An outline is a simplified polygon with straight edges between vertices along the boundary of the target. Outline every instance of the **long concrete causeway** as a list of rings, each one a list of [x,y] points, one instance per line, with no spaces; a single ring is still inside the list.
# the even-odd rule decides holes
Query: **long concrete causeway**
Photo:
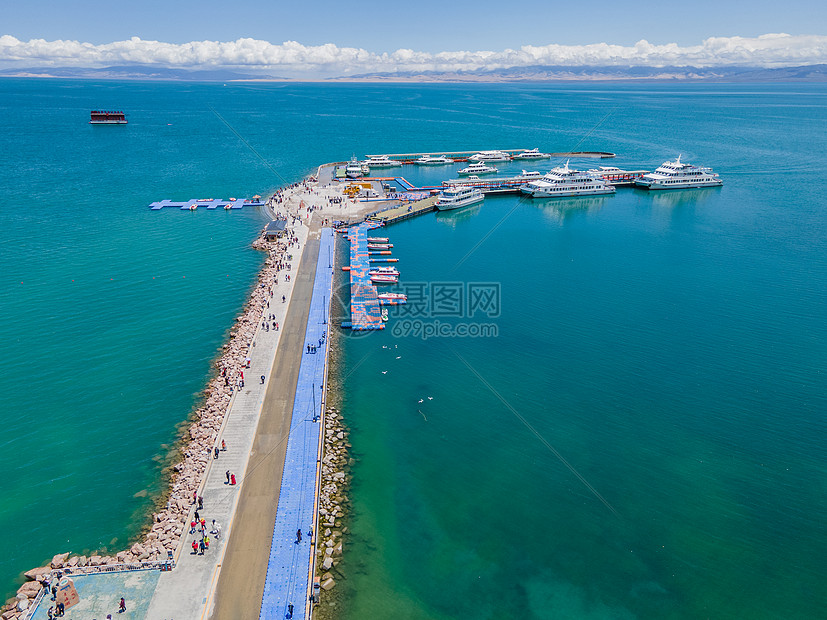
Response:
[[[313,581],[320,454],[329,340],[329,308],[333,282],[335,234],[329,227],[313,233],[301,226],[295,231],[304,247],[299,272],[294,271],[293,282],[275,285],[269,308],[282,326],[281,330],[257,331],[246,387],[235,394],[220,435],[226,440],[227,450],[211,463],[202,488],[205,508],[200,512],[211,530],[213,518],[223,528],[203,555],[188,548],[194,536],[185,535],[175,557],[177,565],[172,571],[138,570],[72,576],[81,602],[66,611],[65,620],[103,620],[109,612],[113,617],[150,620],[283,619],[293,604],[293,619],[309,618]],[[34,620],[46,620],[51,600],[44,598],[30,616]],[[237,486],[226,485],[225,471],[231,471],[238,479]],[[122,595],[126,599],[127,613],[118,614],[116,605]]]

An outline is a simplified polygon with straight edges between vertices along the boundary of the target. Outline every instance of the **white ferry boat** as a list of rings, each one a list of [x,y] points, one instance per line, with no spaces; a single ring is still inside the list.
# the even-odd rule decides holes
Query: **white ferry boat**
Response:
[[[489,166],[482,162],[475,162],[464,168],[458,171],[458,175],[475,175],[496,173],[498,169],[492,166]]]
[[[452,164],[454,161],[444,156],[438,156],[424,155],[413,162],[418,165],[441,165]]]
[[[379,293],[377,296],[381,303],[398,304],[403,304],[407,301],[407,296],[402,293]]]
[[[401,162],[391,159],[385,155],[373,155],[368,157],[369,158],[361,163],[364,165],[375,168],[384,168],[395,167],[401,165]]]
[[[482,192],[477,188],[469,186],[457,185],[452,185],[441,191],[435,205],[438,210],[442,211],[456,209],[468,206],[482,202],[484,199]]]
[[[529,194],[533,197],[564,197],[609,194],[615,193],[616,189],[601,178],[597,178],[584,171],[580,171],[569,168],[569,161],[562,167],[556,167],[540,179],[531,181],[520,188],[522,193]]]
[[[363,175],[362,165],[358,162],[354,156],[347,165],[345,171],[346,176],[352,178],[357,178]]]
[[[670,161],[665,162],[653,172],[644,175],[635,181],[635,185],[652,190],[659,189],[681,189],[688,188],[721,186],[723,183],[719,176],[708,167],[701,167],[682,162],[680,154],[674,162]]]
[[[487,151],[481,151],[467,158],[469,161],[486,162],[510,161],[511,157],[508,153],[502,151],[492,150]]]
[[[400,272],[394,267],[379,267],[370,269],[369,274],[370,276],[377,275],[384,275],[399,276]]]
[[[551,157],[551,155],[546,153],[541,153],[538,148],[534,148],[536,149],[527,150],[513,156],[513,160],[534,160],[547,159]]]
[[[398,276],[377,274],[378,275],[370,275],[371,282],[375,284],[394,284],[398,282]]]
[[[518,179],[523,180],[527,180],[540,179],[543,175],[538,171],[530,171],[522,170],[520,175],[517,176]]]
[[[640,178],[650,171],[644,170],[626,170],[611,166],[601,166],[597,168],[590,169],[586,172],[594,177],[601,178],[613,185],[633,185],[636,180]]]

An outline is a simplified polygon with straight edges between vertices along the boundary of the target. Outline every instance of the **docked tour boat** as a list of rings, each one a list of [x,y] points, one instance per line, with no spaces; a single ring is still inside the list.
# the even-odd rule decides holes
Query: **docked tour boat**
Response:
[[[670,161],[665,162],[653,172],[644,175],[640,178],[635,180],[635,185],[652,190],[661,189],[683,189],[688,188],[722,186],[723,182],[709,167],[701,167],[682,162],[680,154],[674,162]]]
[[[587,170],[588,174],[605,180],[612,185],[633,185],[636,180],[640,178],[648,172],[647,170],[624,170],[616,167],[608,166],[599,166],[601,167]]]
[[[547,153],[541,153],[538,148],[534,148],[536,149],[527,150],[513,156],[513,160],[536,160],[547,159],[551,157],[551,155]]]
[[[378,274],[376,275],[370,275],[371,281],[375,284],[394,284],[398,282],[398,276],[389,275],[385,274]]]
[[[401,273],[394,267],[381,267],[377,268],[373,268],[369,271],[369,275],[389,275],[398,277]]]
[[[424,155],[413,162],[418,165],[443,165],[452,164],[454,161],[444,156],[438,156]]]
[[[389,242],[389,238],[383,237],[368,237],[367,239],[368,243],[387,243]]]
[[[394,244],[383,244],[375,243],[377,244],[369,243],[368,244],[368,249],[371,250],[387,250],[392,248]]]
[[[476,187],[464,185],[451,185],[440,192],[437,202],[435,204],[436,208],[441,211],[457,209],[479,203],[483,201],[484,197],[481,191]]]
[[[400,166],[401,162],[391,159],[385,155],[373,155],[368,157],[368,159],[362,162],[365,165],[372,168],[386,168]]]
[[[520,175],[516,178],[523,180],[527,180],[538,179],[542,178],[543,174],[538,171],[530,171],[522,170]]]
[[[405,304],[407,300],[407,295],[400,293],[379,293],[377,296],[381,304],[387,304],[392,305]]]
[[[492,166],[489,166],[482,162],[475,162],[464,168],[458,171],[457,174],[465,176],[470,175],[475,175],[496,173],[498,169]]]
[[[363,172],[361,164],[356,160],[355,155],[347,165],[345,172],[346,176],[350,178],[357,178],[362,176]]]
[[[520,188],[522,193],[529,194],[533,197],[564,197],[609,194],[615,193],[616,189],[603,179],[595,177],[584,171],[580,171],[569,168],[569,161],[562,167],[556,167],[540,179],[531,181]]]
[[[502,151],[492,150],[487,151],[482,151],[468,157],[468,161],[485,162],[491,162],[510,161],[511,157],[508,153]]]
[[[128,124],[124,112],[120,111],[91,111],[90,124]]]

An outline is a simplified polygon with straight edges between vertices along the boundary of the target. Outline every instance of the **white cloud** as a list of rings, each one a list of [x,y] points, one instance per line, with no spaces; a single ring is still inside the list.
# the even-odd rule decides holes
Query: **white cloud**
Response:
[[[655,45],[643,40],[631,46],[609,44],[524,46],[517,50],[489,51],[464,51],[431,53],[402,48],[390,53],[376,53],[353,47],[339,47],[334,44],[306,46],[292,40],[279,44],[246,38],[226,42],[200,41],[178,44],[144,40],[137,38],[98,45],[75,41],[34,39],[26,42],[9,35],[0,36],[0,63],[6,66],[62,66],[95,67],[125,64],[143,64],[170,67],[229,68],[258,69],[299,74],[323,74],[401,71],[453,71],[543,65],[586,66],[590,65],[689,66],[707,67],[725,65],[744,65],[769,67],[827,63],[827,36],[808,35],[768,34],[754,38],[737,37],[712,37],[695,46],[682,47],[675,44]]]

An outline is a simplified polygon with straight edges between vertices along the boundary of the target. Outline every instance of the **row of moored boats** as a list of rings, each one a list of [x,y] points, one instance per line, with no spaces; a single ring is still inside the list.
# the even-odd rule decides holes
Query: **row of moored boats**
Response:
[[[372,265],[369,270],[368,274],[372,283],[376,285],[397,284],[399,279],[400,274],[398,270],[395,266],[378,266]],[[368,250],[372,252],[379,252],[383,254],[389,254],[394,245],[389,243],[389,239],[384,237],[368,237]],[[405,304],[407,299],[406,295],[402,293],[390,292],[376,294],[381,305],[394,305]],[[387,320],[387,310],[383,310],[382,315],[383,320]],[[395,261],[397,259],[382,259]]]
[[[547,198],[614,194],[616,189],[606,177],[613,173],[623,173],[620,169],[606,167],[584,171],[577,170],[570,167],[568,160],[565,165],[556,167],[539,178],[526,178],[526,183],[520,186],[520,192],[538,198]],[[647,173],[634,180],[634,185],[652,190],[698,188],[719,186],[723,184],[718,174],[713,172],[711,168],[698,166],[682,162],[680,155],[676,160],[665,162],[653,172]],[[449,210],[476,204],[483,200],[483,194],[479,188],[461,184],[447,186],[440,194],[436,207],[440,210]]]
[[[503,151],[481,151],[467,158],[468,162],[478,167],[470,171],[460,170],[458,174],[484,174],[496,172],[496,168],[491,167],[481,168],[486,162],[523,161],[533,161],[551,158],[551,154],[542,153],[537,148],[523,151],[512,156],[508,153]],[[392,159],[386,155],[373,155],[360,162],[354,156],[346,167],[345,172],[348,177],[355,178],[369,174],[371,168],[389,168],[403,165],[403,160]],[[448,165],[454,164],[455,160],[443,155],[424,155],[413,161],[414,164],[426,166]]]

